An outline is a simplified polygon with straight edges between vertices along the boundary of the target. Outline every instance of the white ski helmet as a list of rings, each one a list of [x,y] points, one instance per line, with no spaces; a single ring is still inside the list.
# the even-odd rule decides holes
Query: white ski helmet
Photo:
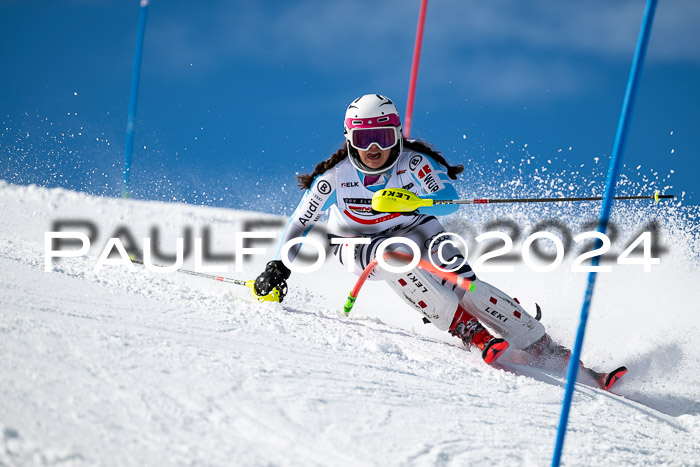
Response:
[[[378,175],[389,171],[397,162],[403,147],[402,125],[397,108],[389,98],[378,94],[368,94],[358,98],[349,105],[346,111],[344,123],[344,130],[349,158],[355,168],[367,175]],[[372,144],[377,144],[382,150],[391,148],[391,153],[386,163],[380,168],[374,169],[369,167],[362,162],[357,149],[367,150]]]

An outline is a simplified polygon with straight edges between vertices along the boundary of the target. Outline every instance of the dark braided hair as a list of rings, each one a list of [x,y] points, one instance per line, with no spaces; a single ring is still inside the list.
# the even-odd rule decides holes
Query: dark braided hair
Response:
[[[448,163],[442,154],[431,147],[426,143],[416,140],[410,140],[404,139],[403,143],[403,147],[411,150],[431,157],[438,163],[446,168],[449,179],[457,180],[457,175],[464,171],[464,165],[459,165],[453,166]],[[345,144],[330,157],[330,158],[319,163],[315,167],[314,171],[310,174],[305,174],[297,176],[298,184],[302,190],[310,188],[315,177],[325,172],[338,164],[348,156]]]
[[[314,171],[310,174],[305,174],[297,176],[298,184],[302,190],[310,188],[315,177],[325,172],[339,163],[347,157],[347,151],[344,144],[340,149],[335,152],[330,158],[319,163],[315,167]]]
[[[441,165],[447,169],[448,177],[453,180],[456,180],[458,175],[464,171],[464,166],[460,164],[454,166],[449,164],[439,151],[437,151],[424,142],[417,140],[410,140],[404,139],[403,146],[413,151],[429,156]]]

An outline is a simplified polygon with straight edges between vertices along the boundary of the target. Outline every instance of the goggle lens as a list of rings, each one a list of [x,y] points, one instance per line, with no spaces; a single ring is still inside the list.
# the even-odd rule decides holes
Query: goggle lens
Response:
[[[356,128],[352,130],[352,142],[354,147],[358,149],[365,150],[369,149],[370,146],[375,143],[383,150],[391,148],[397,143],[395,127],[385,127],[383,128]]]

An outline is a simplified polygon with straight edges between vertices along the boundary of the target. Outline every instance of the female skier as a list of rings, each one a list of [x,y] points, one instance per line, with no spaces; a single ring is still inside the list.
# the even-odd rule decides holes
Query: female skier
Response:
[[[477,278],[460,251],[450,242],[438,245],[446,232],[435,216],[451,214],[459,207],[452,205],[431,206],[411,213],[389,213],[373,211],[372,196],[381,189],[405,189],[424,198],[441,199],[457,198],[457,194],[452,182],[464,169],[462,165],[451,166],[440,153],[419,141],[404,139],[398,110],[390,99],[377,93],[358,97],[347,107],[344,123],[345,145],[327,160],[318,164],[312,174],[298,176],[300,187],[306,190],[300,203],[290,218],[279,245],[287,243],[290,239],[305,236],[325,212],[330,209],[328,225],[329,238],[368,238],[364,244],[338,243],[333,251],[342,264],[349,257],[358,276],[374,258],[379,244],[391,236],[413,240],[420,248],[421,258],[445,269],[462,264],[454,273],[472,283],[469,293],[419,268],[403,273],[397,273],[377,268],[370,278],[384,280],[404,300],[438,328],[460,338],[466,347],[478,347],[488,365],[492,363],[509,347],[524,350],[531,358],[531,363],[545,355],[554,355],[568,362],[569,351],[553,342],[545,332],[543,325],[524,310],[513,298],[489,284]],[[281,302],[287,290],[286,281],[292,272],[281,262],[279,248],[275,260],[267,263],[265,270],[255,281],[253,291],[259,298],[276,291]],[[302,246],[297,245],[289,250],[287,259],[290,264]],[[495,338],[487,327],[500,336]]]

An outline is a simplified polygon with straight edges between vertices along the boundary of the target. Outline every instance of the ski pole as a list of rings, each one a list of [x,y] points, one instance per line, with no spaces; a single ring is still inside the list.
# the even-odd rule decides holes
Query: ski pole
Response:
[[[247,281],[209,274],[198,272],[180,268],[176,270],[178,272],[190,275],[195,276],[216,280],[221,282],[232,283],[238,285],[246,286]],[[143,261],[130,257],[131,260],[134,264],[145,265]]]
[[[525,203],[560,202],[601,201],[603,197],[566,197],[562,198],[522,198],[500,199],[475,199],[453,200],[434,200],[434,205],[449,204],[486,204],[509,203]],[[616,200],[631,200],[652,199],[657,202],[661,199],[671,199],[676,197],[673,195],[660,195],[656,192],[654,195],[640,196],[618,196],[613,198]]]
[[[374,258],[363,271],[352,290],[349,294],[343,309],[347,317],[351,311],[354,306],[356,300],[363,285],[367,278],[375,268],[377,266],[378,262],[376,258]]]
[[[276,288],[266,295],[261,296],[256,293],[254,287],[254,280],[250,280],[246,281],[227,277],[210,274],[179,268],[176,272],[204,278],[211,279],[227,283],[244,286],[250,289],[257,300],[261,302],[271,301],[276,302],[280,302],[279,294],[279,290]],[[134,258],[130,256],[131,261],[135,264],[144,265],[146,264],[142,261]]]
[[[571,197],[549,198],[516,198],[494,199],[471,199],[437,200],[422,198],[411,192],[404,189],[397,188],[395,189],[382,189],[375,193],[372,200],[372,207],[375,211],[384,212],[411,212],[423,207],[428,207],[436,205],[461,204],[488,204],[511,203],[532,203],[555,202],[601,201],[603,197]],[[617,196],[613,198],[616,200],[639,200],[646,199],[653,200],[658,203],[662,199],[674,199],[675,195],[662,195],[655,193],[654,195],[638,196]]]

